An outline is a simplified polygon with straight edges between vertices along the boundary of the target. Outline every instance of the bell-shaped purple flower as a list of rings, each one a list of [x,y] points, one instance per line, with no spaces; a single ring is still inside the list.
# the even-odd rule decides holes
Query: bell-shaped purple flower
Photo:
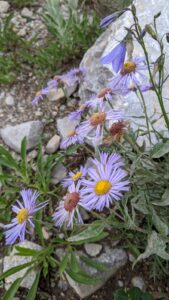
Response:
[[[123,41],[117,45],[112,51],[101,59],[101,63],[103,64],[107,64],[112,63],[113,70],[117,73],[122,67],[124,63],[126,52],[126,45]]]
[[[124,13],[127,9],[123,9],[122,11],[118,11],[114,13],[103,18],[100,23],[100,27],[103,28],[107,27],[107,26],[116,21],[116,19]]]

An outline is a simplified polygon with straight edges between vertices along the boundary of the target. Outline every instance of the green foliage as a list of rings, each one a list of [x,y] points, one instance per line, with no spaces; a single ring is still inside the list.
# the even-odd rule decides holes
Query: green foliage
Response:
[[[35,0],[12,0],[12,4],[16,7],[18,8],[22,8],[28,6],[30,6],[35,3]]]
[[[57,46],[55,50],[57,55],[59,56],[61,60],[69,57],[74,58],[81,57],[82,53],[90,47],[96,38],[100,31],[98,24],[98,20],[95,14],[89,16],[89,13],[83,9],[83,10],[79,9],[79,1],[75,0],[67,1],[67,6],[68,10],[65,17],[63,10],[60,5],[60,0],[48,0],[45,7],[44,16],[44,21],[49,31],[56,40]]]
[[[126,290],[119,289],[116,291],[114,296],[114,300],[153,300],[153,298],[151,294],[146,292],[147,293],[142,292],[139,288],[134,287],[130,289],[124,289]]]

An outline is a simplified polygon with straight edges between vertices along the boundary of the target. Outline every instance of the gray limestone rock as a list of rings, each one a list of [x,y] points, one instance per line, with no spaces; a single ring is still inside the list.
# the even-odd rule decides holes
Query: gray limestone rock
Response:
[[[70,132],[74,130],[77,125],[78,125],[79,121],[75,120],[70,120],[69,117],[63,117],[65,118],[61,118],[57,120],[57,128],[62,138],[63,138],[67,137]]]
[[[30,262],[32,259],[32,257],[26,256],[22,256],[16,255],[17,251],[15,246],[9,256],[5,256],[4,259],[3,268],[3,272],[4,272],[14,267]],[[21,287],[24,287],[30,289],[35,279],[38,272],[38,269],[33,269],[23,280],[21,283]],[[28,269],[29,268],[25,268],[25,269],[11,275],[5,279],[5,289],[9,289],[9,288],[11,285],[16,279],[21,277],[24,276],[24,275]],[[42,247],[36,244],[25,240],[25,241],[16,245],[22,247],[36,250],[40,250],[41,248]]]
[[[43,130],[43,124],[39,121],[28,121],[30,122],[25,122],[15,126],[10,126],[0,130],[0,134],[5,144],[9,146],[10,148],[19,153],[21,152],[21,143],[24,137],[28,138],[27,139],[27,150],[30,150],[37,146],[41,137]]]
[[[89,244],[85,244],[84,247],[85,250],[88,255],[92,257],[96,257],[99,253],[100,255],[100,253],[102,249],[102,245],[100,244],[95,243],[91,243]]]
[[[143,278],[139,276],[136,276],[132,278],[131,282],[133,286],[133,287],[137,287],[141,290],[145,292],[146,288],[145,282],[144,282]]]
[[[56,152],[59,146],[60,142],[60,136],[56,135],[54,135],[49,141],[46,146],[46,151],[48,154],[52,154]]]
[[[0,1],[0,13],[6,13],[8,10],[10,6],[8,2],[6,1]]]
[[[108,83],[108,79],[113,76],[113,72],[111,64],[107,65],[101,65],[100,59],[108,53],[125,37],[126,33],[125,27],[130,28],[133,23],[133,18],[130,12],[128,11],[121,16],[105,30],[95,43],[86,53],[81,63],[81,67],[85,68],[87,73],[85,82],[81,85],[79,93],[80,97],[84,102],[92,93],[96,93]],[[169,22],[169,2],[165,0],[155,1],[157,0],[133,0],[137,10],[137,14],[142,28],[147,24],[150,24],[153,20],[154,15],[161,11],[161,16],[157,20],[157,26],[160,36],[163,37],[168,32]],[[125,108],[126,114],[132,121],[132,128],[137,129],[145,125],[145,119],[137,117],[143,116],[143,110],[139,100],[133,91],[123,98],[123,100],[126,104]],[[165,134],[167,134],[164,119],[160,118],[161,112],[159,104],[156,95],[152,90],[144,93],[149,118],[153,116],[153,119],[159,119],[154,125],[154,127]],[[145,40],[150,59],[153,62],[158,58],[160,54],[158,45],[156,41],[150,38],[150,37],[147,33]],[[163,100],[167,111],[169,111],[168,91],[169,87],[169,78],[165,84],[163,92]],[[165,64],[166,76],[169,68],[169,48],[165,38],[163,38],[164,44],[164,50],[166,54],[166,66]],[[134,45],[134,56],[143,56],[144,54],[139,44],[135,40]],[[156,142],[155,135],[152,135],[153,142]],[[141,144],[145,137],[141,137],[140,142]]]

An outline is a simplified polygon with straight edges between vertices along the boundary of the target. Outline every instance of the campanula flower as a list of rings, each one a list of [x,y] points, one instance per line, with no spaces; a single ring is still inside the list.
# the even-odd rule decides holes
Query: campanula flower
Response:
[[[126,54],[126,43],[122,41],[122,42],[117,45],[113,50],[101,59],[101,63],[104,64],[110,64],[111,62],[114,71],[117,73],[119,72],[119,71],[123,66]]]

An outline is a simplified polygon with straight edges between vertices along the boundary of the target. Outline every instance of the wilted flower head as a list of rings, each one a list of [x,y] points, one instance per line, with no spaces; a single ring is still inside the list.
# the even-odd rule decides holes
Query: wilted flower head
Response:
[[[70,145],[75,144],[83,144],[84,142],[84,134],[81,132],[80,127],[75,128],[74,130],[70,130],[70,131],[67,135],[67,137],[63,138],[61,142],[60,147],[62,149],[67,149]]]
[[[84,202],[82,198],[81,193],[80,187],[81,183],[79,181],[76,186],[74,182],[68,189],[68,192],[64,198],[64,201],[61,201],[55,212],[53,216],[53,220],[55,224],[56,227],[60,227],[64,225],[69,228],[72,228],[74,223],[83,223],[82,217],[81,216],[79,210],[80,207],[84,207]]]
[[[114,71],[117,73],[123,66],[126,54],[126,43],[122,41],[122,42],[117,45],[112,51],[101,59],[101,63],[103,64],[107,64],[111,63]]]
[[[18,237],[20,241],[24,241],[25,237],[26,230],[26,226],[29,225],[34,229],[34,225],[32,221],[33,220],[33,216],[37,211],[41,209],[45,206],[47,205],[48,201],[46,201],[42,203],[36,204],[36,201],[40,194],[36,191],[34,192],[30,189],[27,190],[23,190],[20,192],[23,202],[21,202],[18,200],[16,201],[17,205],[12,205],[12,210],[15,214],[16,212],[16,217],[12,219],[11,223],[4,226],[5,230],[6,230],[4,234],[5,234],[6,242],[7,245],[11,245],[15,243]]]
[[[130,124],[126,121],[122,120],[117,122],[113,124],[112,124],[111,128],[109,130],[110,134],[113,138],[114,140],[118,142],[119,141],[120,141],[127,129],[127,126]]]
[[[43,100],[43,99],[49,92],[49,88],[47,87],[45,88],[44,88],[36,93],[35,97],[32,101],[33,106],[34,105],[38,104],[39,100]]]
[[[119,92],[124,95],[133,90],[135,90],[139,87],[142,91],[142,87],[145,87],[145,82],[147,81],[147,77],[140,71],[146,71],[147,67],[144,62],[144,58],[139,57],[135,57],[132,61],[126,61],[120,71],[118,75],[110,79],[110,83],[109,85],[112,90],[115,91]]]
[[[76,182],[76,183],[80,181],[86,176],[87,172],[87,168],[82,166],[80,166],[79,170],[78,170],[75,172],[69,172],[69,177],[64,179],[63,178],[62,185],[65,187],[67,187],[71,185]]]
[[[127,175],[126,171],[120,168],[121,166],[117,159],[116,154],[115,154],[114,158],[110,156],[102,154],[100,156],[100,161],[99,163],[96,161],[93,167],[89,168],[88,172],[89,178],[82,181],[84,187],[82,190],[82,194],[87,206],[89,210],[95,209],[101,212],[105,207],[109,208],[111,203],[114,201],[119,201],[122,197],[122,191],[129,191],[129,181],[124,179]]]

